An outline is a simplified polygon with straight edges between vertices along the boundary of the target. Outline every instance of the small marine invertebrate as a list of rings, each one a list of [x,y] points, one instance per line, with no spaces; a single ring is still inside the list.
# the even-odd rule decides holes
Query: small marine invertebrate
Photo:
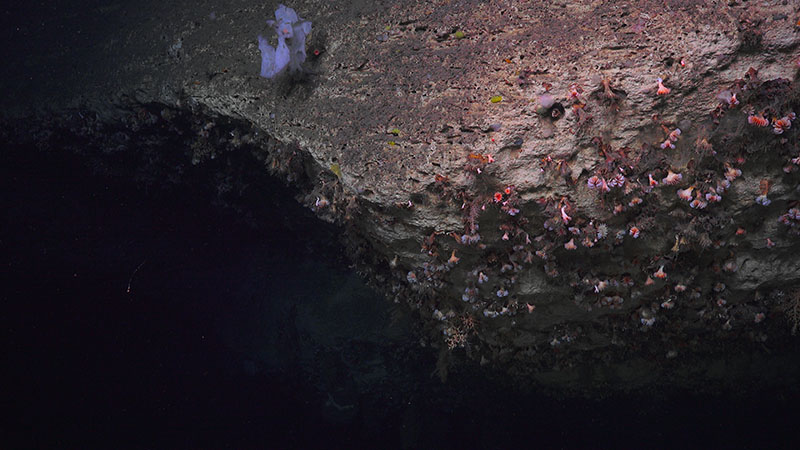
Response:
[[[677,194],[680,199],[684,200],[689,201],[692,199],[692,194],[695,186],[691,186],[685,189],[681,189],[677,190]]]
[[[662,182],[669,185],[675,185],[681,182],[682,180],[682,175],[679,173],[675,173],[668,169],[668,173],[666,177],[662,179]]]
[[[498,203],[502,201],[503,199],[503,194],[499,192],[495,192],[493,196],[493,201],[496,203]]]
[[[452,265],[453,265],[457,264],[460,260],[461,259],[456,256],[456,250],[454,249],[451,254],[450,258],[448,259],[448,263]]]
[[[671,89],[664,86],[662,78],[658,78],[657,81],[658,84],[657,95],[666,95],[670,93]]]
[[[739,168],[734,168],[727,163],[725,165],[726,170],[725,171],[725,177],[728,182],[730,182],[734,181],[737,177],[741,176],[742,172]]]
[[[705,194],[705,197],[706,201],[714,203],[715,202],[719,202],[722,200],[722,196],[718,195],[712,188],[711,192]]]
[[[703,200],[702,199],[698,192],[698,195],[695,199],[690,202],[690,207],[694,209],[703,209],[707,206],[707,202]]]
[[[560,210],[561,214],[562,221],[567,225],[572,218],[565,212],[565,209],[569,206],[565,204],[566,205],[562,205]]]
[[[601,298],[599,302],[599,306],[606,306],[612,309],[619,309],[624,302],[624,299],[618,295],[612,296],[606,296]]]
[[[766,179],[762,179],[759,184],[760,195],[755,199],[756,203],[760,204],[764,206],[768,206],[771,202],[767,195],[771,186],[770,181]]]
[[[417,277],[415,272],[413,271],[409,271],[406,278],[408,282],[409,283],[413,284],[417,282]]]
[[[499,316],[500,314],[496,311],[492,311],[488,309],[484,309],[483,313],[485,317],[490,318],[495,318]]]
[[[771,204],[771,200],[765,195],[760,195],[755,198],[755,202],[762,205],[763,206],[767,206]]]
[[[625,176],[621,174],[617,174],[609,180],[608,185],[608,186],[613,187],[622,187],[624,184],[626,180]]]
[[[729,107],[733,107],[739,104],[739,100],[736,97],[736,93],[733,93],[729,90],[724,90],[717,94],[716,98],[728,105]]]
[[[738,268],[735,261],[733,260],[729,260],[724,263],[723,267],[723,271],[731,273],[735,273],[738,269]]]
[[[713,149],[713,145],[709,142],[707,138],[703,137],[697,139],[695,143],[697,149],[699,153],[706,152],[704,153],[709,153],[712,155],[716,155],[716,151]]]
[[[568,250],[573,250],[577,249],[577,246],[574,241],[574,238],[571,238],[568,242],[564,244],[564,248]]]
[[[797,232],[800,225],[800,209],[796,208],[790,208],[787,213],[784,214],[779,217],[779,221],[785,225],[791,227],[791,232]]]
[[[665,271],[664,270],[664,266],[662,265],[654,274],[653,272],[653,276],[660,279],[666,279],[667,277],[667,275]]]
[[[607,287],[608,283],[607,281],[603,280],[604,281],[599,281],[594,285],[593,289],[595,293],[597,293],[601,292]]]
[[[471,153],[467,155],[467,162],[464,167],[464,170],[468,172],[476,172],[477,174],[481,174],[488,164],[492,164],[495,160],[491,154]]]
[[[568,98],[576,101],[577,102],[581,102],[581,95],[583,92],[583,90],[581,86],[577,84],[573,84],[569,86],[568,91]]]
[[[316,197],[315,206],[316,208],[320,209],[325,207],[329,205],[329,201],[324,197]]]
[[[675,149],[675,143],[679,138],[682,132],[680,128],[676,128],[668,134],[667,139],[659,146],[663,149],[668,148]]]
[[[604,239],[608,234],[608,228],[606,224],[602,223],[597,225],[596,230],[597,228],[597,239],[600,240]]]
[[[633,237],[634,239],[638,238],[640,234],[640,230],[638,227],[634,226],[632,226],[629,230],[629,235]]]
[[[773,119],[773,134],[783,134],[783,132],[791,127],[792,118],[790,118],[794,116],[794,113],[790,113],[790,115],[785,116],[779,119]]]
[[[538,105],[535,110],[537,114],[546,118],[550,118],[554,121],[562,117],[565,111],[563,105],[555,100],[555,98],[549,92],[538,96]]]
[[[649,186],[654,187],[652,186],[656,186],[659,184],[658,181],[654,180],[652,176],[652,174],[648,174]]]
[[[755,114],[750,114],[747,119],[748,123],[759,127],[765,127],[769,124],[768,120],[764,118],[762,114],[754,115]]]
[[[612,88],[611,87],[611,82],[610,78],[604,78],[602,81],[603,90],[604,90],[603,94],[607,100],[614,100],[618,98],[617,94],[614,93]]]
[[[472,233],[474,234],[465,234],[460,237],[460,242],[463,244],[467,245],[474,244],[478,243],[481,239],[481,238],[480,234],[476,233]]]
[[[655,322],[656,318],[652,311],[648,308],[642,307],[639,311],[640,318],[641,324],[647,327],[652,326]]]
[[[462,294],[462,301],[469,302],[470,302],[476,299],[478,292],[477,288],[475,287],[466,287],[465,290],[464,294]]]

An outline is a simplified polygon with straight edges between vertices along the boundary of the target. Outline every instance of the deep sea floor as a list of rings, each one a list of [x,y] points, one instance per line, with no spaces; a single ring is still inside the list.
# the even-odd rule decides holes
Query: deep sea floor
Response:
[[[339,448],[630,448],[712,447],[787,448],[797,445],[798,399],[775,391],[751,398],[654,391],[593,401],[520,393],[466,364],[453,372],[445,385],[434,375],[437,353],[419,346],[411,314],[367,288],[341,255],[336,229],[321,223],[293,201],[290,190],[266,178],[253,191],[264,198],[245,214],[213,206],[203,188],[190,185],[146,192],[127,183],[95,176],[72,156],[11,149],[0,152],[0,207],[3,213],[0,247],[2,293],[3,409],[7,418],[0,427],[3,448]]]

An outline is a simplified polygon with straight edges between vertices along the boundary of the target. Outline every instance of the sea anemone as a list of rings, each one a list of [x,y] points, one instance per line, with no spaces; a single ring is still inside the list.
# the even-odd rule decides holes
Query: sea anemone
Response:
[[[657,95],[666,95],[670,93],[671,89],[664,86],[663,83],[663,79],[658,77],[657,82],[658,84]]]

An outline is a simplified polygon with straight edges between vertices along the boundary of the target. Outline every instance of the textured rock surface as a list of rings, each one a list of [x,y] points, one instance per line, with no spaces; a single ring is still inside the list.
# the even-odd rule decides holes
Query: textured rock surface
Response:
[[[796,6],[789,2],[632,1],[628,2],[414,1],[389,2],[298,1],[289,5],[314,24],[309,43],[308,77],[274,83],[258,77],[259,56],[255,36],[264,31],[275,5],[212,7],[203,2],[172,2],[143,9],[122,5],[93,9],[89,18],[61,19],[67,31],[58,41],[44,40],[33,23],[12,35],[31,49],[6,58],[3,105],[10,140],[27,134],[44,146],[56,135],[76,136],[76,148],[99,162],[133,153],[140,169],[125,175],[181,182],[174,165],[161,164],[163,149],[181,147],[192,164],[238,151],[252,151],[273,172],[298,186],[298,198],[325,219],[347,225],[352,252],[372,279],[398,301],[410,303],[428,325],[432,345],[465,349],[468,356],[550,384],[649,381],[669,374],[677,383],[716,377],[711,369],[718,363],[783,367],[762,348],[785,348],[800,316],[797,221],[788,211],[797,205],[797,125],[775,135],[774,122],[798,109],[797,78],[800,36]],[[623,175],[624,184],[605,193],[587,186],[594,175],[600,183]],[[235,191],[237,173],[230,173],[220,185]],[[679,183],[664,186],[670,171],[682,174]],[[748,116],[765,117],[768,126],[749,125]],[[678,198],[675,191],[693,187],[688,202]],[[768,207],[753,201],[768,187]],[[696,194],[707,204],[704,209],[689,207]],[[670,93],[657,94],[659,77]],[[735,92],[738,106],[724,101]],[[705,200],[716,191],[722,201]],[[730,348],[751,350],[734,356]]]

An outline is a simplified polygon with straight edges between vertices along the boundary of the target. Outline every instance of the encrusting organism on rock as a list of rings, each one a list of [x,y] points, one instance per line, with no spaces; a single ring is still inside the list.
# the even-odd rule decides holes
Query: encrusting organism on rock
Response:
[[[276,21],[268,20],[268,24],[273,27],[278,37],[278,43],[277,48],[270,45],[264,37],[258,36],[259,45],[262,55],[261,76],[267,78],[273,78],[282,73],[287,69],[292,72],[302,71],[302,64],[306,58],[306,37],[311,31],[311,22],[301,19],[293,9],[281,4],[275,12]]]
[[[671,89],[664,86],[662,78],[658,78],[657,81],[658,84],[657,95],[666,95],[670,93]]]
[[[678,139],[681,134],[680,128],[676,128],[676,129],[670,132],[666,140],[659,145],[663,149],[669,148],[671,149],[675,149],[675,143]]]
[[[747,120],[749,124],[754,125],[760,127],[766,127],[769,123],[770,122],[766,119],[760,114],[756,115],[752,114],[748,116]]]
[[[685,189],[681,189],[677,190],[677,194],[680,199],[688,201],[691,201],[692,197],[692,193],[695,187],[691,186]]]
[[[771,204],[771,200],[767,196],[771,185],[770,181],[766,179],[762,179],[759,184],[760,196],[756,197],[755,202],[764,206],[767,206]]]
[[[675,173],[668,169],[668,173],[666,177],[661,180],[665,184],[674,185],[679,183],[682,179],[682,175],[679,173]]]
[[[773,134],[783,134],[785,130],[791,129],[791,124],[792,120],[794,120],[796,116],[794,112],[790,112],[788,115],[783,117],[779,119],[773,117]]]

